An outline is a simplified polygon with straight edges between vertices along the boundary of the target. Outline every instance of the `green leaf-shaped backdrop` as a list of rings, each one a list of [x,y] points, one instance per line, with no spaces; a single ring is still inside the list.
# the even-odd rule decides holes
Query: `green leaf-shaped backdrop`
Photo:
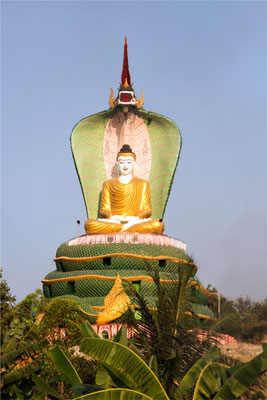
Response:
[[[71,147],[87,210],[88,218],[95,219],[99,217],[99,208],[102,185],[104,181],[116,176],[116,156],[123,144],[129,144],[137,156],[136,176],[149,181],[151,194],[152,214],[153,219],[163,217],[180,153],[181,147],[181,137],[179,129],[173,121],[166,117],[155,113],[142,110],[126,113],[109,110],[84,118],[74,127],[71,137]]]

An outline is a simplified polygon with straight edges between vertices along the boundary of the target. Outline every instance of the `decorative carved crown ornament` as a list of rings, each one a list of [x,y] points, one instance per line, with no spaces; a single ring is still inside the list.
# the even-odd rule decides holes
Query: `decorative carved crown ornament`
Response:
[[[112,110],[119,106],[122,106],[125,113],[129,111],[129,107],[135,107],[138,109],[142,108],[144,103],[143,90],[141,90],[140,100],[136,97],[134,92],[133,85],[131,82],[131,78],[129,70],[128,55],[128,48],[127,39],[125,36],[124,51],[123,64],[121,76],[121,84],[119,90],[118,95],[116,99],[114,99],[114,92],[111,86],[111,92],[109,100],[109,104]]]

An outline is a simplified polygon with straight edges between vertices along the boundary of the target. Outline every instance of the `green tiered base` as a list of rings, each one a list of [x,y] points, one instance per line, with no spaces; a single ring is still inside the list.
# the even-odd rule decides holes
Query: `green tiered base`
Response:
[[[197,268],[190,261],[190,257],[185,253],[183,244],[178,248],[177,242],[173,245],[165,245],[145,244],[140,242],[148,242],[147,237],[151,238],[151,235],[142,235],[141,239],[134,234],[127,234],[128,243],[118,243],[118,239],[124,242],[125,236],[116,234],[101,235],[104,243],[94,244],[88,244],[88,235],[64,243],[59,247],[55,258],[57,270],[48,274],[43,281],[43,287],[44,295],[48,298],[62,297],[75,300],[80,306],[82,312],[86,314],[90,323],[95,324],[99,312],[104,310],[104,300],[112,288],[118,273],[123,280],[139,284],[139,293],[145,297],[150,307],[155,307],[157,302],[156,293],[156,287],[148,271],[148,266],[156,266],[159,270],[160,279],[163,285],[173,284],[173,273],[177,272],[179,264],[187,265],[193,271],[190,283],[194,289],[195,302],[191,305],[192,312],[202,318],[213,318],[213,313],[207,308],[208,293],[194,277]],[[153,235],[153,239],[163,238],[165,242],[172,239],[162,235]],[[114,323],[119,322],[117,319]]]

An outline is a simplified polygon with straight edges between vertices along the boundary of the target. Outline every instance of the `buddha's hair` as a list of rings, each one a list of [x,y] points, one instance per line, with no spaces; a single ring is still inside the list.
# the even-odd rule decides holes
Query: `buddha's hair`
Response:
[[[121,156],[133,156],[134,160],[136,160],[136,154],[132,151],[131,147],[127,144],[124,144],[119,152],[118,151],[117,159],[118,161],[118,157]]]

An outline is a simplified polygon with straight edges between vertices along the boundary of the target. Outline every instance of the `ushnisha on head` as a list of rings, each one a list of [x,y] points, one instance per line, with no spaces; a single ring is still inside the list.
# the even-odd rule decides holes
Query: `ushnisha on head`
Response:
[[[140,100],[136,97],[134,92],[133,85],[131,82],[131,78],[129,70],[128,59],[128,49],[127,40],[125,36],[124,51],[123,64],[121,76],[121,81],[119,90],[118,95],[116,99],[114,99],[114,94],[111,86],[111,93],[109,101],[109,104],[112,109],[121,106],[125,114],[131,109],[137,108],[138,109],[142,108],[144,102],[142,90]]]
[[[118,151],[117,159],[117,163],[120,177],[122,174],[123,176],[132,175],[136,164],[136,157],[135,153],[131,150],[130,146],[126,144],[125,143],[119,152]]]

